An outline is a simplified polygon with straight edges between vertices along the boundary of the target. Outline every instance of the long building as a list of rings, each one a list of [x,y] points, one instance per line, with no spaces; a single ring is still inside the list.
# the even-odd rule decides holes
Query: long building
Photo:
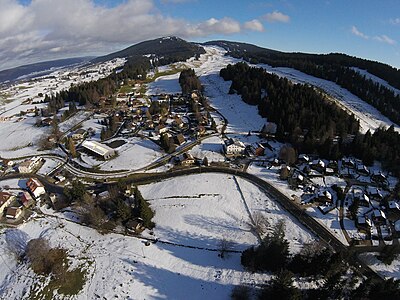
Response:
[[[111,158],[116,155],[116,151],[108,146],[95,141],[87,141],[87,140],[82,143],[82,146],[90,152],[96,155],[101,157],[106,160]]]

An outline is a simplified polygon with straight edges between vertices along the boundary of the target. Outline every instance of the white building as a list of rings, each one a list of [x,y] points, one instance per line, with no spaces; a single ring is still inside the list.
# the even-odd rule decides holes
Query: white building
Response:
[[[231,138],[225,141],[224,150],[226,155],[231,156],[241,155],[243,154],[245,150],[245,146],[241,141],[234,139]]]
[[[82,144],[83,147],[92,153],[101,157],[104,159],[109,159],[114,156],[116,155],[116,151],[108,146],[95,141],[84,141]]]
[[[33,157],[33,158],[26,160],[22,162],[18,165],[18,169],[19,173],[29,173],[33,172],[35,168],[39,166],[39,165],[42,161],[42,158],[38,157]]]

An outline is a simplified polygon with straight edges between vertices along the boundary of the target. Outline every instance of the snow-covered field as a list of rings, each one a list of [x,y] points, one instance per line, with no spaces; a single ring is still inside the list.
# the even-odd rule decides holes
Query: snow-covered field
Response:
[[[223,154],[223,147],[224,143],[221,137],[215,136],[211,137],[203,140],[200,145],[197,145],[190,150],[189,153],[195,157],[201,159],[202,159],[207,156],[208,161],[211,162],[220,162],[225,161],[225,157]]]
[[[379,255],[379,253],[364,253],[359,256],[371,267],[372,271],[373,270],[382,276],[386,278],[393,278],[397,280],[400,280],[400,257],[399,254],[395,260],[389,265],[386,265],[379,260],[378,261],[377,255]]]
[[[168,94],[172,94],[181,93],[181,88],[178,81],[180,73],[158,77],[155,81],[148,84],[148,88],[146,94],[149,95],[153,95],[165,93]]]
[[[393,91],[395,95],[400,95],[400,90],[392,86],[386,81],[370,73],[366,70],[361,69],[356,67],[352,67],[353,70],[356,71],[362,75],[365,76],[366,79],[369,79],[373,81],[373,82],[383,86]]]
[[[154,299],[228,299],[233,286],[241,284],[254,285],[270,279],[270,275],[245,272],[240,263],[240,253],[231,253],[222,258],[218,256],[219,251],[211,251],[203,248],[220,249],[221,239],[227,239],[230,250],[242,250],[259,242],[250,227],[250,219],[244,203],[247,202],[251,212],[262,211],[266,216],[272,227],[280,218],[286,220],[286,233],[290,243],[291,251],[297,252],[302,244],[313,240],[313,236],[301,227],[274,202],[266,197],[257,187],[244,180],[221,174],[202,174],[176,178],[140,187],[145,198],[149,198],[150,202],[156,213],[154,236],[159,239],[157,243],[146,246],[143,239],[115,234],[101,235],[94,230],[68,221],[64,215],[42,207],[46,215],[34,218],[14,229],[3,229],[0,238],[0,249],[4,263],[0,264],[0,299],[32,299],[31,288],[38,289],[43,283],[34,278],[32,271],[24,264],[18,264],[9,248],[11,244],[22,250],[29,240],[40,236],[49,240],[52,246],[66,248],[70,256],[74,256],[72,268],[80,267],[86,270],[86,282],[82,290],[75,299]],[[186,246],[196,246],[204,249],[190,248]],[[162,241],[167,241],[174,244],[166,244]]]
[[[133,137],[134,138],[125,139],[117,138],[114,140],[125,140],[125,144],[115,149],[117,151],[118,155],[110,160],[104,161],[99,160],[89,155],[82,153],[82,159],[85,165],[91,167],[97,166],[102,170],[112,171],[121,170],[135,170],[140,169],[150,164],[163,156],[164,154],[163,150],[156,144],[150,140]],[[107,141],[112,142],[113,140]]]
[[[154,230],[155,236],[161,240],[198,247],[217,249],[223,239],[229,241],[232,250],[242,250],[258,243],[257,237],[252,229],[251,216],[260,213],[267,219],[271,230],[280,219],[284,220],[286,225],[286,236],[290,243],[291,252],[298,252],[304,243],[309,243],[315,238],[282,209],[278,206],[276,202],[270,199],[257,187],[247,181],[231,175],[209,173],[175,178],[139,187],[143,197],[148,200],[155,211],[155,221],[157,225]]]

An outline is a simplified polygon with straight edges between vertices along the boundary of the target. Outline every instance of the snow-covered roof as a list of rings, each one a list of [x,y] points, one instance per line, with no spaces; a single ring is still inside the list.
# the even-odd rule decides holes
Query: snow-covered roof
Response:
[[[106,145],[99,143],[95,141],[84,141],[82,144],[83,147],[99,155],[104,156],[109,153],[113,153],[114,151],[115,150]]]

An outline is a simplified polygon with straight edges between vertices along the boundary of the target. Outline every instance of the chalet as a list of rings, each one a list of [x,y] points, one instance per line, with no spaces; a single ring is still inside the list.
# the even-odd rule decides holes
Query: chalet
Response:
[[[31,196],[28,192],[25,191],[21,193],[19,198],[22,205],[26,208],[28,208],[34,205],[35,203],[35,202]]]
[[[104,191],[100,193],[97,196],[98,200],[106,200],[110,199],[110,195],[109,191]]]
[[[206,132],[206,130],[204,126],[200,125],[197,127],[196,135],[199,136],[203,136]]]
[[[356,172],[361,175],[366,176],[368,176],[370,172],[369,172],[368,168],[364,165],[362,164],[358,164],[356,168]]]
[[[33,158],[26,160],[22,162],[18,165],[18,171],[21,173],[31,173],[35,170],[34,169],[38,167],[43,160],[42,158],[38,157],[33,157]]]
[[[19,218],[22,214],[23,211],[22,210],[20,207],[8,207],[6,211],[6,218],[10,219],[14,219],[15,220]]]
[[[379,201],[383,199],[383,196],[381,192],[378,188],[374,187],[367,187],[366,192],[369,197],[374,200]]]
[[[185,139],[183,135],[184,134],[176,134],[178,135],[174,136],[174,143],[178,145],[181,145],[185,143]]]
[[[354,160],[350,158],[346,158],[342,159],[342,166],[349,168],[353,168],[351,169],[355,168],[356,165]]]
[[[335,170],[332,168],[327,167],[325,170],[325,174],[328,175],[334,175],[335,174]]]
[[[43,185],[38,179],[34,178],[30,178],[26,183],[26,185],[31,194],[36,198],[38,198],[42,195],[46,193],[45,189]]]
[[[364,216],[359,216],[356,221],[356,225],[357,229],[361,232],[366,233],[370,232],[372,226],[372,222],[371,221],[368,217]]]
[[[325,190],[326,191],[322,191],[318,192],[317,196],[315,197],[315,201],[322,203],[332,203],[333,201],[332,195],[329,191]]]
[[[72,139],[76,141],[77,140],[81,140],[85,138],[87,134],[87,131],[85,130],[86,129],[80,128],[71,135]]]
[[[194,164],[195,163],[195,159],[194,158],[191,154],[187,153],[183,153],[182,158],[180,161],[180,164],[184,166],[189,166]]]
[[[86,140],[82,143],[82,147],[89,151],[89,152],[98,156],[105,160],[109,159],[116,155],[116,151],[115,150],[108,146],[95,141],[90,141]]]
[[[253,155],[258,156],[263,156],[265,153],[265,147],[259,143],[253,143],[252,145],[251,143],[251,147],[250,149],[253,154]]]
[[[15,195],[11,194],[12,193],[2,192],[1,190],[0,195],[0,216],[4,214],[3,213],[6,207],[7,207],[16,199]]]
[[[373,223],[379,226],[382,225],[386,224],[386,217],[385,213],[381,210],[377,209],[374,209],[371,216]]]
[[[386,184],[387,182],[387,180],[386,176],[379,171],[378,170],[374,170],[371,175],[371,180],[377,183]]]
[[[325,161],[323,161],[319,159],[320,160],[314,160],[311,164],[311,168],[321,173],[323,173],[325,170],[326,166],[324,162]]]
[[[298,157],[298,161],[300,164],[303,163],[309,163],[310,161],[310,159],[308,155],[304,154],[300,154]]]
[[[358,201],[359,205],[365,207],[369,207],[370,203],[369,201],[369,197],[360,189],[357,189],[353,190],[353,200],[354,200]]]
[[[224,150],[226,155],[229,156],[234,156],[243,155],[243,154],[245,150],[245,146],[241,141],[234,139],[230,138],[230,139],[224,141]]]
[[[388,201],[388,205],[387,205],[388,207],[387,208],[392,211],[400,211],[400,206],[398,202],[396,201]]]

